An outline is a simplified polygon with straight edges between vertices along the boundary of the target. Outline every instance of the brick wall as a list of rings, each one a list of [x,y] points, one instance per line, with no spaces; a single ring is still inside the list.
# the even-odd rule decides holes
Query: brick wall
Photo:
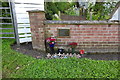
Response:
[[[78,44],[77,48],[78,50],[83,49],[84,49],[89,52],[118,52],[119,40],[119,36],[118,36],[119,34],[118,27],[119,29],[118,25],[53,25],[49,24],[48,26],[47,24],[46,31],[47,31],[53,35],[53,36],[57,37],[57,42],[56,46],[58,47],[62,47],[61,46],[67,49],[69,49],[69,47],[67,45],[71,42],[77,42]],[[61,29],[66,29],[64,28],[70,29],[70,37],[66,38],[68,37],[60,38],[62,37],[58,37],[58,31],[56,30]]]
[[[45,16],[44,12],[38,11],[31,11],[29,12],[30,18],[31,29],[32,35],[32,40],[33,48],[35,49],[44,50],[45,52],[45,46],[44,42],[45,38],[52,37],[50,36],[55,36],[57,38],[57,42],[55,46],[58,48],[60,47],[64,47],[65,50],[69,49],[68,43],[69,44],[71,42],[77,42],[78,44],[77,49],[75,50],[85,49],[85,51],[90,52],[119,52],[119,42],[120,44],[119,35],[120,30],[119,28],[119,24],[115,22],[109,22],[105,21],[105,22],[98,21],[94,22],[95,21],[89,21],[88,23],[79,21],[78,22],[76,21],[74,22],[73,20],[72,22],[68,21],[50,21],[50,22],[45,20]],[[70,37],[63,37],[63,38],[58,36],[58,29],[70,29]]]
[[[32,10],[34,11],[27,11],[29,12],[30,24],[31,31],[32,37],[32,45],[34,49],[36,49],[40,50],[45,51],[45,47],[44,42],[45,44],[44,30],[44,23],[43,25],[44,22],[43,21],[45,20],[45,16],[43,11],[38,11],[34,10],[36,11]]]

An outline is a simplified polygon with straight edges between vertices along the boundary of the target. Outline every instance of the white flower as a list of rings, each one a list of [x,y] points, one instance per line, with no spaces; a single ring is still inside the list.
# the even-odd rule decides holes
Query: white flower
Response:
[[[49,38],[47,41],[48,42],[50,42]]]
[[[54,42],[51,43],[54,44]]]

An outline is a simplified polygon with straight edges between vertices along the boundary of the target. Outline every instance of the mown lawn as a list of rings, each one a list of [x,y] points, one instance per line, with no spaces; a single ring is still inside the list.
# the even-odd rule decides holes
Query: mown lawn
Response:
[[[118,70],[119,66],[118,63],[120,63],[116,60],[117,61],[110,61],[94,60],[81,58],[81,59],[72,58],[64,59],[53,59],[49,60],[45,59],[36,59],[32,57],[28,56],[22,54],[12,50],[10,46],[10,45],[14,43],[15,40],[9,39],[3,39],[2,42],[2,65],[3,77],[10,78],[117,78],[118,76]]]

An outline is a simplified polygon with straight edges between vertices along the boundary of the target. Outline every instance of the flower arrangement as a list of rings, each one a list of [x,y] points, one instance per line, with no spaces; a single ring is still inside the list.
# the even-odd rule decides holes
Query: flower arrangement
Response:
[[[73,43],[69,43],[69,45],[72,49],[72,53],[76,52],[75,51],[76,46],[77,48],[77,43],[75,42],[71,42]]]
[[[54,54],[54,48],[56,40],[54,37],[50,37],[46,39],[46,41],[48,44],[50,49],[50,53],[53,54]]]
[[[50,47],[54,47],[56,40],[54,37],[50,37],[46,39],[46,41],[49,45]]]
[[[71,42],[73,43],[69,43],[70,47],[72,48],[76,48],[77,44],[76,42]]]

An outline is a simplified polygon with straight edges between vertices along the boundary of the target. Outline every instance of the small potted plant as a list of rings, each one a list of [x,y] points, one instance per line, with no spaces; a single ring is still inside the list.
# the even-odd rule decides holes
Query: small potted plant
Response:
[[[51,53],[54,54],[54,48],[56,40],[54,37],[50,37],[46,39],[47,44],[48,43]]]
[[[58,53],[59,53],[63,54],[64,50],[63,47],[62,47],[58,48],[57,54]]]
[[[75,51],[76,46],[77,48],[77,43],[75,42],[71,42],[73,43],[69,43],[69,47],[70,46],[72,50],[72,55]]]

